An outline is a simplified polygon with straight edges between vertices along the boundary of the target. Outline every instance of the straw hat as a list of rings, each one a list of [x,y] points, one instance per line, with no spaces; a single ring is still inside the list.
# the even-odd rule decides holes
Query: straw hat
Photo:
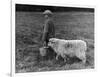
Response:
[[[50,10],[46,10],[42,13],[45,15],[52,15],[53,14]]]

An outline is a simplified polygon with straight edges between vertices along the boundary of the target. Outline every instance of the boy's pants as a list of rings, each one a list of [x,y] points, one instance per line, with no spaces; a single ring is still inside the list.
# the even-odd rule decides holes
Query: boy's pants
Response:
[[[43,43],[44,48],[45,47],[49,47],[48,46],[49,39],[46,39]]]

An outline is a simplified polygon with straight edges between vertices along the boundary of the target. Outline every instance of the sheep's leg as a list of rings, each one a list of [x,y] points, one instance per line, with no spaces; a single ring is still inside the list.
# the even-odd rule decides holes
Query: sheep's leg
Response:
[[[86,55],[85,57],[86,54],[84,52],[82,56],[81,54],[81,59],[84,65],[86,62]]]
[[[87,63],[86,62],[86,58],[84,57],[79,57],[79,59],[81,59],[83,64]]]
[[[78,58],[82,60],[83,64],[87,63],[86,62],[86,57],[84,56],[77,56]]]
[[[64,54],[64,62],[66,62],[66,56]]]
[[[56,58],[57,61],[59,56],[59,55],[57,53]]]
[[[84,56],[82,59],[83,64],[87,63],[86,62],[86,58]]]
[[[64,62],[66,62],[66,57],[67,56],[63,55]]]
[[[70,60],[68,56],[65,58],[69,61]]]
[[[64,60],[65,63],[66,61],[66,56],[63,54],[61,54],[61,56]]]

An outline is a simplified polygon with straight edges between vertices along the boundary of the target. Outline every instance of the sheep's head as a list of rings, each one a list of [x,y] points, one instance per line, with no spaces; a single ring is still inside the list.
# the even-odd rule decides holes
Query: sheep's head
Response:
[[[48,46],[53,47],[51,48],[55,48],[56,47],[58,43],[58,39],[54,38],[50,38],[49,41]]]

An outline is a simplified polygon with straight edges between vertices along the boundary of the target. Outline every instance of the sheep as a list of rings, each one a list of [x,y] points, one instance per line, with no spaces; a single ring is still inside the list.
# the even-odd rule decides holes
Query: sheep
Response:
[[[66,61],[66,55],[71,56],[69,57],[74,57],[75,56],[81,60],[82,60],[83,63],[87,62],[86,61],[86,55],[87,45],[85,41],[81,40],[67,40],[54,38],[50,38],[49,41],[48,46],[49,46],[55,51],[57,55],[56,56],[56,60],[58,60],[58,57],[61,56],[64,60],[65,63]]]

